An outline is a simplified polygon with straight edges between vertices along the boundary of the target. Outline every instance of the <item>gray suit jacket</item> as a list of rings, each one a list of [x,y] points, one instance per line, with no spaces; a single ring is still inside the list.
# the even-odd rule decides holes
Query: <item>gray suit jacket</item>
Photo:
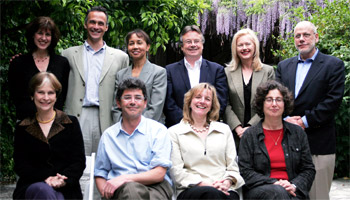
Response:
[[[129,60],[127,54],[120,50],[115,49],[107,46],[104,60],[101,72],[99,88],[99,101],[100,105],[99,107],[100,123],[101,133],[107,128],[112,125],[112,115],[111,111],[114,98],[113,93],[114,95],[115,82],[117,73],[119,70],[128,66]],[[85,80],[83,58],[84,46],[83,45],[79,46],[71,47],[62,52],[62,55],[66,57],[68,60],[71,68],[69,76],[68,89],[66,101],[65,106],[65,111],[67,114],[75,116],[79,118],[81,114],[83,104],[83,100],[85,96]]]
[[[167,76],[165,68],[159,66],[151,63],[147,60],[142,69],[138,78],[144,82],[146,86],[147,94],[147,107],[143,112],[143,116],[153,119],[164,124],[164,115],[162,115],[163,108],[165,100],[167,87]],[[132,65],[126,68],[119,71],[117,75],[115,93],[118,89],[118,85],[122,80],[127,78],[132,77]],[[121,111],[114,102],[113,111],[113,121],[118,122],[121,118]]]
[[[225,73],[226,73],[229,90],[229,94],[228,103],[225,112],[225,119],[226,123],[230,126],[231,130],[234,130],[238,125],[243,125],[244,119],[244,112],[245,108],[244,101],[244,93],[241,67],[240,64],[234,72],[228,67],[225,68]],[[274,79],[274,70],[271,66],[263,64],[261,71],[253,71],[252,80],[251,104],[253,103],[256,90],[260,83],[264,82],[271,79]],[[251,125],[255,125],[260,121],[260,117],[257,115],[253,109],[251,109],[251,114],[252,118],[247,122]]]

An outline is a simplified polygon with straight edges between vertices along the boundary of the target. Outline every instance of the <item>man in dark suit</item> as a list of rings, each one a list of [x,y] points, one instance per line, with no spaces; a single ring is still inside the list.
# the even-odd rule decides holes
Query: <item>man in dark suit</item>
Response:
[[[298,56],[287,59],[279,63],[276,73],[276,79],[286,86],[293,92],[295,100],[294,110],[291,115],[285,118],[286,121],[296,124],[304,128],[307,134],[313,160],[316,170],[316,176],[312,187],[310,191],[310,199],[329,199],[329,193],[333,176],[335,164],[336,141],[335,114],[341,103],[344,91],[344,82],[345,78],[344,69],[344,63],[339,59],[335,57],[323,54],[315,47],[319,39],[315,25],[307,21],[302,21],[297,24],[294,30],[294,40],[296,48],[299,52]]]
[[[203,82],[207,82],[211,84],[216,88],[220,104],[220,118],[224,113],[227,102],[227,81],[223,66],[213,62],[211,62],[202,58],[202,54],[204,41],[204,37],[198,26],[192,25],[184,28],[180,36],[180,45],[185,57],[178,62],[166,66],[167,74],[167,83],[168,81],[166,100],[164,107],[164,113],[166,117],[166,126],[169,127],[180,122],[183,116],[182,109],[183,109],[184,95],[187,91],[199,83]]]

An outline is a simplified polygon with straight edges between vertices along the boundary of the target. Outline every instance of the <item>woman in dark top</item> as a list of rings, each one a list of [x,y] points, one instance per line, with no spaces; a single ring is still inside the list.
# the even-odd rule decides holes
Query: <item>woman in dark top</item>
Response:
[[[315,171],[311,156],[306,133],[298,126],[284,121],[283,117],[288,115],[293,110],[293,99],[292,95],[287,88],[274,80],[270,80],[260,85],[256,91],[254,107],[257,113],[262,119],[258,124],[251,127],[245,131],[241,139],[239,151],[239,166],[240,172],[245,181],[244,192],[244,198],[249,199],[309,199],[308,194],[315,176]]]
[[[237,148],[244,131],[251,126],[256,124],[261,120],[250,106],[253,101],[256,89],[260,83],[261,83],[274,78],[274,69],[268,65],[262,64],[259,55],[259,41],[255,33],[250,29],[242,29],[235,34],[232,41],[232,59],[225,69],[229,88],[229,98],[225,113],[225,121],[230,127],[234,135]]]
[[[37,113],[31,117],[26,118],[16,126],[14,144],[14,169],[19,178],[13,194],[13,199],[82,199],[82,194],[79,182],[85,167],[85,158],[83,140],[79,123],[76,117],[66,115],[65,113],[57,109],[54,109],[54,105],[61,90],[61,85],[52,73],[44,72],[40,72],[31,79],[29,87],[31,97],[36,107]]]
[[[30,79],[39,72],[46,71],[53,73],[58,79],[62,85],[62,92],[55,105],[55,108],[62,110],[66,97],[68,84],[68,80],[70,68],[68,61],[65,57],[55,54],[54,49],[56,46],[60,36],[59,30],[51,18],[47,17],[38,17],[28,25],[26,34],[27,42],[27,46],[29,53],[15,58],[10,64],[8,77],[9,85],[9,90],[11,99],[15,105],[17,120],[21,120],[25,118],[33,115],[36,111],[35,105],[31,100],[27,90]]]

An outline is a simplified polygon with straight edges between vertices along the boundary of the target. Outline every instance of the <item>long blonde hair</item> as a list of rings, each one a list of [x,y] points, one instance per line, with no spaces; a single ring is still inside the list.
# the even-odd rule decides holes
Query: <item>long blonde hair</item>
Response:
[[[259,41],[255,33],[251,29],[247,28],[246,29],[242,29],[235,34],[233,38],[231,47],[232,55],[232,60],[227,64],[225,65],[231,69],[231,71],[235,71],[240,63],[240,59],[237,54],[237,41],[241,36],[248,35],[249,37],[253,42],[255,46],[255,53],[254,53],[252,66],[254,71],[258,71],[261,70],[262,66],[262,63],[259,56],[260,56],[259,49]]]
[[[209,89],[212,93],[212,106],[210,111],[208,112],[207,117],[207,123],[210,123],[210,121],[217,121],[219,117],[220,103],[219,103],[216,90],[214,86],[208,83],[204,82],[199,84],[192,88],[186,93],[184,98],[183,115],[183,120],[188,123],[193,124],[194,122],[192,117],[191,114],[192,111],[190,107],[192,99],[196,93],[201,92],[205,89]]]

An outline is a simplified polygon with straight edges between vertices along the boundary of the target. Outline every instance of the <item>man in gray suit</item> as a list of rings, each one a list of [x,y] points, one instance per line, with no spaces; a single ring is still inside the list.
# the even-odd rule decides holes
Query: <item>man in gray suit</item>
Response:
[[[67,58],[71,67],[69,78],[68,89],[65,107],[65,113],[78,117],[82,129],[85,149],[85,154],[89,156],[92,152],[96,153],[101,134],[105,129],[112,125],[112,115],[111,110],[113,101],[113,97],[117,72],[121,69],[128,66],[128,56],[124,52],[107,46],[103,39],[103,35],[108,29],[108,16],[105,8],[101,7],[92,7],[87,13],[84,26],[87,31],[87,39],[83,45],[69,48],[63,51],[61,54]]]

